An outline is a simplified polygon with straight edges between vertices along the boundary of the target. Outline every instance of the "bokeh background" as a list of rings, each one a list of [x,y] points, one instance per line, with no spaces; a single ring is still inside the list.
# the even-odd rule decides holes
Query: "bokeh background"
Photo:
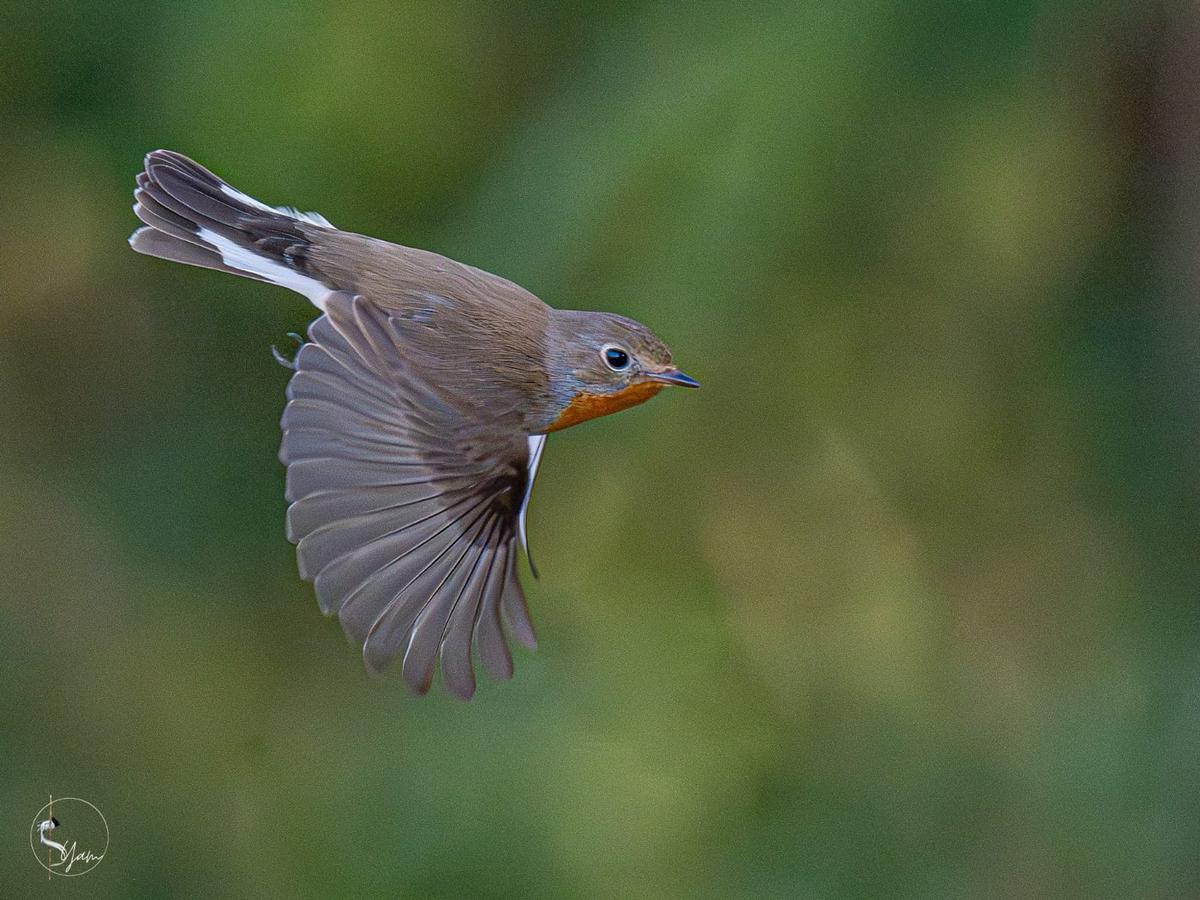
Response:
[[[0,22],[0,895],[8,896],[799,897],[1192,897],[1200,895],[1200,477],[1200,256],[1200,15],[1193,3],[1102,2],[682,4],[105,2],[6,4]],[[127,250],[134,176],[147,149],[181,149],[262,200],[319,210],[340,226],[438,251],[511,277],[556,306],[615,310],[652,324],[705,386],[551,437],[530,520],[544,579],[528,587],[542,648],[518,655],[512,683],[485,682],[473,702],[409,697],[399,677],[374,681],[297,576],[283,529],[283,471],[275,458],[286,373],[267,352],[314,316],[303,299],[280,289],[140,257]],[[24,841],[46,795],[86,797],[109,818],[110,856],[85,878],[48,884]]]

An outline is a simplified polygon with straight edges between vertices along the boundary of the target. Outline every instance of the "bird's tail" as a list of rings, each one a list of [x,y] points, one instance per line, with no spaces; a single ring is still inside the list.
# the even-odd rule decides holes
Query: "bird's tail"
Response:
[[[308,297],[318,308],[332,289],[319,274],[309,263],[308,252],[316,232],[334,227],[318,214],[268,206],[237,190],[190,158],[169,150],[157,150],[147,154],[144,171],[138,174],[133,211],[145,225],[130,236],[130,246],[137,252],[177,262],[214,269],[287,287]]]

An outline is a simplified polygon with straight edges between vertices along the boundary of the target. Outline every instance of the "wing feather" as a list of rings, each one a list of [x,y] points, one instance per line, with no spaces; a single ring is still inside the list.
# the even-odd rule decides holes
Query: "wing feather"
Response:
[[[536,649],[537,641],[535,632],[528,608],[525,595],[516,572],[516,561],[514,553],[510,566],[510,571],[507,586],[501,598],[501,612],[510,631],[522,645],[531,650]]]
[[[513,671],[511,654],[503,636],[500,612],[500,602],[507,583],[509,565],[512,558],[512,549],[510,541],[496,549],[492,567],[483,594],[475,625],[475,642],[484,667],[492,677],[498,680],[507,680],[512,677]]]
[[[402,525],[379,538],[340,556],[324,567],[313,581],[318,594],[330,599],[340,598],[339,618],[348,634],[361,644],[378,614],[396,590],[408,583],[423,566],[425,561],[446,541],[454,538],[445,534],[461,514],[460,507],[447,515],[440,509],[427,512],[420,518]]]
[[[490,520],[481,520],[480,528],[475,537],[469,540],[446,578],[422,608],[414,621],[402,666],[403,675],[410,686],[417,693],[425,693],[431,684],[439,652],[448,621],[469,580],[478,561],[488,548],[483,534],[492,524]]]
[[[475,690],[472,647],[493,678],[511,678],[512,662],[504,625],[524,646],[535,647],[533,628],[516,572],[516,542],[532,476],[531,453],[541,442],[489,427],[486,414],[440,385],[427,384],[403,353],[403,324],[363,298],[336,291],[326,299],[325,312],[309,329],[309,341],[298,352],[283,419],[280,458],[287,465],[288,538],[296,543],[301,577],[312,581],[322,611],[337,615],[347,635],[362,646],[365,666],[375,672],[403,653],[403,678],[418,694],[427,691],[440,657],[446,690],[469,698]],[[169,189],[188,190],[171,182]]]
[[[468,581],[450,613],[441,645],[441,662],[444,685],[449,692],[462,699],[469,699],[475,691],[476,683],[471,658],[471,648],[475,622],[483,594],[494,560],[497,522],[493,524],[484,547],[477,557]]]
[[[372,624],[363,648],[365,665],[372,671],[380,671],[390,660],[410,643],[416,620],[424,609],[437,598],[438,593],[462,560],[466,557],[475,538],[489,518],[487,511],[476,513],[472,521],[463,529],[441,543],[445,545],[393,598]]]

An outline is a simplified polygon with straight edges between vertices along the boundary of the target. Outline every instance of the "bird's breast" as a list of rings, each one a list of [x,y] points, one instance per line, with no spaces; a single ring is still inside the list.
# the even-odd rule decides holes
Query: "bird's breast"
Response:
[[[651,382],[640,382],[613,393],[599,394],[582,391],[576,394],[547,431],[555,431],[578,424],[591,419],[620,411],[644,402],[658,393],[663,388],[662,384]]]

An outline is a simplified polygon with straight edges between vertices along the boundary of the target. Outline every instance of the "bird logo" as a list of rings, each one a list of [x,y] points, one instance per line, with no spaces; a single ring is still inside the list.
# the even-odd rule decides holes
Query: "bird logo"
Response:
[[[52,849],[58,851],[63,859],[67,856],[66,846],[49,838],[49,834],[61,824],[58,819],[51,815],[50,818],[37,823],[36,827],[39,835],[39,843]],[[48,855],[48,866],[52,861],[52,857]]]
[[[102,861],[108,850],[109,834],[107,822],[100,810],[88,801],[72,797],[54,799],[53,795],[34,818],[30,834],[30,846],[40,865],[46,869],[48,879],[56,875],[70,877],[85,874],[93,869]],[[55,839],[55,832],[60,829],[61,840]]]
[[[150,152],[137,178],[134,211],[143,224],[129,240],[138,253],[267,282],[300,292],[320,310],[292,360],[279,459],[286,465],[287,537],[296,544],[300,576],[313,583],[318,603],[361,648],[366,668],[377,672],[399,656],[404,680],[418,694],[428,690],[440,660],[443,686],[465,700],[475,692],[474,654],[495,679],[509,679],[514,671],[507,637],[534,649],[535,634],[516,569],[519,542],[527,554],[526,512],[548,434],[646,401],[668,386],[699,387],[674,365],[669,347],[645,325],[617,314],[554,309],[509,280],[432,253],[340,230],[319,214],[263,204],[178,152]]]

